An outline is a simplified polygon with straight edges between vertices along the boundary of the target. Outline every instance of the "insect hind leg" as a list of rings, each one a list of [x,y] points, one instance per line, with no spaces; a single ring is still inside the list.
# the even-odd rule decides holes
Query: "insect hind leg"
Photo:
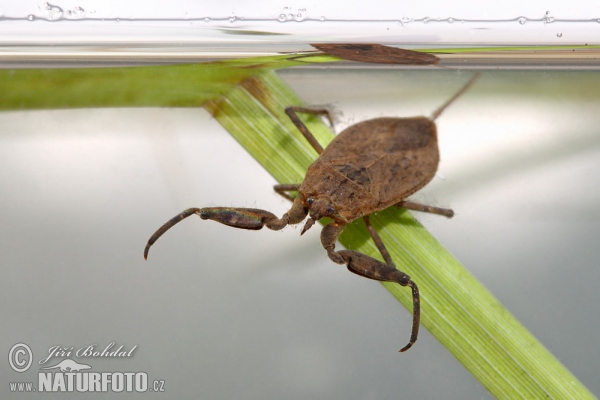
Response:
[[[403,200],[398,203],[394,204],[394,206],[411,210],[416,211],[430,213],[445,216],[451,219],[454,215],[454,210],[450,209],[426,205],[409,201],[405,201]]]

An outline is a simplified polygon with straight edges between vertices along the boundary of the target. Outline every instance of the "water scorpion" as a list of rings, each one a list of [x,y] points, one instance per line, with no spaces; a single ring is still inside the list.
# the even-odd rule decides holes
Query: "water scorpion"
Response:
[[[418,285],[406,274],[397,269],[383,242],[369,220],[369,215],[392,206],[451,217],[455,214],[452,210],[416,203],[405,199],[423,187],[435,176],[439,161],[439,153],[435,120],[447,107],[470,87],[479,75],[475,75],[453,96],[429,117],[396,118],[384,117],[361,122],[344,129],[324,150],[296,113],[307,113],[330,117],[328,110],[291,106],[284,109],[287,115],[320,156],[309,167],[302,184],[279,184],[274,186],[275,191],[294,203],[281,218],[263,209],[222,207],[192,208],[185,210],[164,224],[150,237],[144,251],[144,258],[147,258],[150,247],[168,230],[183,219],[195,214],[204,220],[212,220],[232,227],[251,230],[260,230],[265,226],[272,230],[279,230],[290,224],[298,224],[308,218],[302,230],[302,234],[312,227],[316,221],[326,217],[332,219],[321,231],[321,242],[329,257],[334,263],[345,264],[351,272],[372,280],[395,282],[412,290],[413,308],[413,318],[411,335],[408,344],[399,351],[407,351],[417,340],[420,322],[420,302]],[[364,254],[350,250],[336,250],[336,241],[347,224],[359,218],[363,219],[385,263]],[[297,192],[297,197],[290,196],[289,192]]]

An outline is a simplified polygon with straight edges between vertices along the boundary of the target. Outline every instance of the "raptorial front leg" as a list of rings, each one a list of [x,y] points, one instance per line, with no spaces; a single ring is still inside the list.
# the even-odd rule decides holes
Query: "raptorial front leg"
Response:
[[[363,219],[366,225],[370,235],[383,258],[386,262],[385,267],[381,266],[374,268],[374,273],[379,275],[385,278],[388,274],[397,279],[392,281],[411,288],[413,297],[413,320],[411,337],[407,346],[400,350],[400,352],[406,351],[416,342],[420,325],[420,298],[418,288],[415,282],[411,280],[410,276],[397,269],[388,251],[375,228],[371,225],[369,216],[364,216]],[[390,280],[374,277],[370,279],[385,280]],[[359,262],[355,262],[355,266],[359,266]],[[351,270],[360,275],[365,276],[358,272]],[[386,267],[392,270],[391,271],[385,268]],[[378,262],[377,260],[371,259],[372,260]],[[364,257],[364,255],[357,253]]]
[[[279,230],[290,224],[295,224],[300,222],[306,218],[307,211],[303,206],[300,200],[295,199],[291,209],[280,218],[269,212],[261,209],[221,207],[199,208],[191,208],[182,212],[168,221],[155,232],[149,239],[144,251],[144,257],[146,260],[150,248],[166,231],[184,219],[194,214],[205,220],[209,219],[236,228],[251,230],[260,230],[265,226],[272,230]]]
[[[419,291],[417,285],[412,281],[408,275],[375,259],[358,252],[346,250],[342,250],[338,252],[345,262],[349,271],[364,277],[375,280],[393,282],[410,287],[412,291],[413,305],[413,320],[411,334],[408,344],[398,351],[403,352],[412,347],[417,340],[420,323],[420,300]]]
[[[373,280],[394,282],[411,288],[413,301],[413,320],[410,340],[408,344],[399,351],[402,352],[408,350],[417,340],[420,323],[420,299],[418,287],[407,274],[396,269],[386,248],[376,232],[371,226],[367,217],[365,221],[370,232],[372,230],[376,235],[371,234],[377,246],[388,264],[384,263],[366,255],[355,251],[347,250],[335,251],[335,244],[338,238],[345,226],[331,223],[324,227],[321,234],[321,241],[323,246],[327,251],[329,258],[333,261],[339,264],[346,264],[348,270],[356,274]]]

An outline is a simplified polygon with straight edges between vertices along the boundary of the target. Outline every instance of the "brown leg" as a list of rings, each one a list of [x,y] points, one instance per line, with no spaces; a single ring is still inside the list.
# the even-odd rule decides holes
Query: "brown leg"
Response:
[[[377,232],[370,223],[369,217],[364,215],[363,219],[374,242],[380,253],[386,262],[387,265],[397,271],[402,282],[394,281],[402,285],[411,287],[413,296],[413,322],[410,340],[407,346],[400,350],[402,352],[408,350],[417,340],[420,322],[420,299],[417,285],[410,279],[410,277],[396,268],[391,257],[384,244]]]
[[[288,200],[289,200],[293,202],[294,201],[294,197],[293,197],[286,192],[293,191],[298,191],[300,184],[278,184],[274,186],[274,190],[280,195]]]
[[[408,344],[399,351],[403,352],[406,351],[416,342],[418,335],[420,320],[420,299],[417,285],[412,281],[408,275],[396,269],[387,250],[376,231],[372,227],[367,217],[365,217],[365,221],[370,232],[377,246],[387,263],[383,263],[371,257],[355,251],[347,250],[335,251],[335,243],[346,225],[338,225],[331,223],[324,227],[321,234],[321,240],[323,247],[327,250],[329,258],[333,261],[339,264],[346,264],[349,271],[366,278],[374,280],[394,282],[411,288],[413,299],[413,320],[411,336]]]
[[[204,208],[192,208],[185,210],[161,226],[150,238],[144,250],[144,258],[147,259],[148,253],[151,246],[167,231],[172,227],[184,219],[195,214],[204,220],[209,219],[236,228],[252,230],[260,230],[265,226],[272,230],[279,230],[290,224],[295,224],[300,222],[306,218],[307,212],[299,199],[295,199],[291,209],[280,218],[265,210],[246,208],[216,207]]]
[[[369,216],[364,216],[362,221],[364,221],[368,231],[380,253],[384,259],[386,263],[391,266],[395,266],[392,259],[377,231],[371,226]]]
[[[394,205],[397,207],[403,208],[415,211],[424,212],[445,216],[451,219],[454,215],[454,211],[452,209],[448,209],[426,205],[421,204],[410,201],[402,201]]]
[[[301,120],[296,113],[299,112],[322,116],[326,116],[332,127],[333,125],[333,121],[329,110],[325,109],[316,109],[301,107],[294,106],[290,106],[285,109],[286,113],[294,124],[298,129],[304,136],[311,145],[317,152],[318,154],[322,154],[323,148]]]

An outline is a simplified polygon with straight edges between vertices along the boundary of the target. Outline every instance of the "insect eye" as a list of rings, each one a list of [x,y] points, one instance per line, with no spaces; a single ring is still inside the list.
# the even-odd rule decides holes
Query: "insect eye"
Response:
[[[334,211],[333,207],[328,207],[327,209],[327,213],[329,214],[333,214],[334,212]]]
[[[314,198],[313,197],[309,197],[307,200],[307,203],[310,205],[312,205],[314,201]]]

